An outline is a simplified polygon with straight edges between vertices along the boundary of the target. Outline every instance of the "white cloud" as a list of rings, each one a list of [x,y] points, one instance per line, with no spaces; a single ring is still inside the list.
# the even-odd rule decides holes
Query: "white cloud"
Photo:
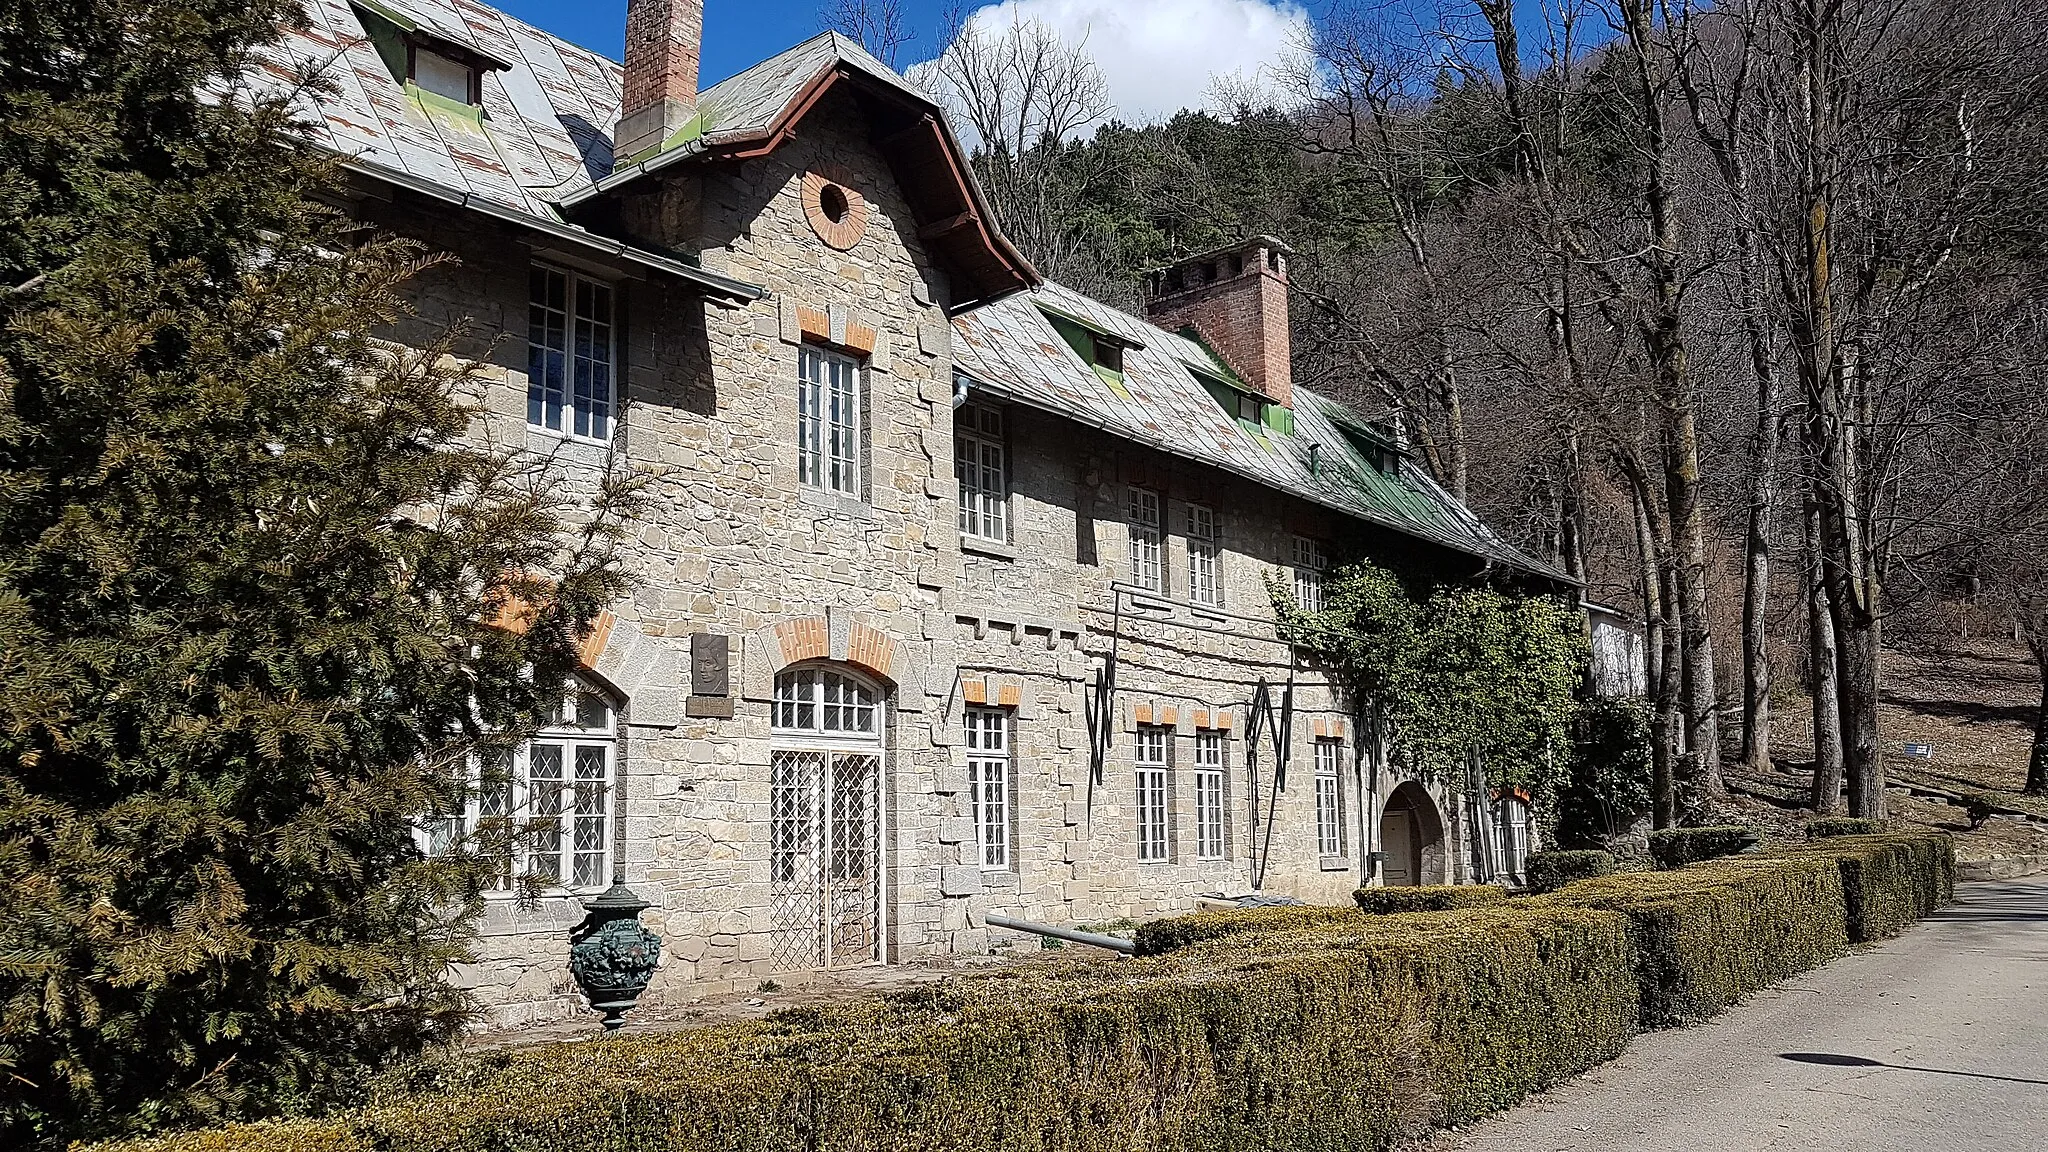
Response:
[[[1234,77],[1253,83],[1294,50],[1308,32],[1310,16],[1301,6],[1284,0],[1007,0],[975,10],[970,23],[983,28],[998,28],[1013,22],[1042,22],[1069,45],[1082,44],[1103,73],[1118,118],[1135,123],[1164,120],[1180,109],[1206,107],[1214,79]]]

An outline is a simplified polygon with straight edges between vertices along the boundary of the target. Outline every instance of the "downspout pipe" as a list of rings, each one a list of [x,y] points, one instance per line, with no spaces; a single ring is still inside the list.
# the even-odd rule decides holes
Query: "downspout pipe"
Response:
[[[985,921],[989,926],[1030,933],[1074,943],[1106,949],[1128,956],[1135,954],[1136,945],[1133,941],[1119,937],[1042,924],[994,913],[985,915]]]

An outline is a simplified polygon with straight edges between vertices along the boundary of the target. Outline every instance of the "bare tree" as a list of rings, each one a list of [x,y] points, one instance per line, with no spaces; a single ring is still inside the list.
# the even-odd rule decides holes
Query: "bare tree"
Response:
[[[1072,199],[1061,191],[1098,174],[1072,171],[1064,161],[1087,164],[1088,156],[1067,156],[1061,146],[1114,112],[1105,81],[1083,42],[1068,45],[1050,24],[1013,15],[1006,23],[954,9],[945,18],[946,48],[937,59],[914,68],[911,75],[971,136],[972,162],[1004,230],[1051,278],[1073,282],[1092,270],[1092,261],[1073,222]]]
[[[1357,358],[1379,396],[1398,411],[1434,474],[1461,500],[1468,497],[1469,468],[1464,426],[1460,343],[1454,324],[1473,320],[1473,301],[1447,288],[1437,237],[1444,220],[1436,204],[1463,180],[1428,112],[1431,80],[1442,67],[1441,28],[1420,22],[1412,12],[1395,10],[1382,1],[1333,9],[1282,72],[1285,85],[1301,99],[1302,144],[1310,154],[1340,159],[1342,172],[1363,174],[1399,239],[1398,250],[1405,266],[1395,272],[1410,284],[1388,324],[1359,323],[1360,296],[1389,289],[1393,270],[1376,261],[1359,268],[1375,283],[1334,285],[1323,291],[1304,279],[1297,291],[1333,329],[1332,339]]]
[[[1907,573],[1906,553],[1924,562],[1983,534],[1955,515],[1971,498],[1972,482],[1928,450],[1929,444],[1979,418],[1958,397],[1959,368],[1981,354],[1973,342],[1955,338],[1979,328],[1996,299],[1985,295],[1985,255],[2008,247],[2016,207],[2040,208],[2039,151],[2048,32],[2034,6],[2013,0],[1961,10],[1934,0],[1769,0],[1757,88],[1765,130],[1753,136],[1759,157],[1770,166],[1767,239],[1803,402],[1802,443],[1810,497],[1818,513],[1819,569],[1834,633],[1845,771],[1854,815],[1882,816],[1885,806],[1878,702],[1885,616],[1893,609],[1892,580]]]
[[[904,10],[902,0],[831,0],[819,13],[820,26],[839,32],[858,43],[870,53],[891,67],[900,69],[901,50],[917,38]]]

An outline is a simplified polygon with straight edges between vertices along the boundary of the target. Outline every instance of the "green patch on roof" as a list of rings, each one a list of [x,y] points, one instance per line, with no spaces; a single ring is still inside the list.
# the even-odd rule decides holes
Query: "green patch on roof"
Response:
[[[1055,307],[1042,301],[1035,301],[1035,306],[1057,326],[1062,322],[1079,327],[1095,335],[1124,346],[1136,348],[1144,347],[1141,342],[1088,319]]]
[[[1252,392],[1257,391],[1239,376],[1202,336],[1194,326],[1187,325],[1178,330],[1176,334],[1192,343],[1206,355],[1209,363],[1205,365],[1188,364],[1189,368],[1198,374],[1212,374],[1235,387]]]
[[[673,133],[657,144],[641,150],[617,162],[616,169],[623,169],[684,146],[703,137],[715,121],[715,109],[709,106],[700,106],[696,113]]]
[[[403,86],[408,97],[425,113],[447,117],[481,131],[482,108],[464,101],[457,101],[422,88],[408,79]]]

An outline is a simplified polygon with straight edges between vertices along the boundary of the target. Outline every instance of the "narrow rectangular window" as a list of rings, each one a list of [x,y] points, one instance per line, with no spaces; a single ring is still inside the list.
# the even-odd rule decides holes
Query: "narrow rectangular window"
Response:
[[[1132,487],[1129,492],[1130,500],[1129,526],[1131,550],[1132,582],[1139,587],[1161,593],[1165,591],[1161,538],[1160,500],[1158,493],[1144,488]]]
[[[963,536],[1000,543],[1008,541],[1007,504],[1007,484],[1001,411],[978,405],[963,406],[955,418],[955,469],[959,492],[959,530]]]
[[[1321,545],[1318,541],[1304,537],[1295,537],[1293,544],[1293,581],[1296,604],[1305,612],[1319,612],[1322,608],[1323,578],[1327,561]]]
[[[988,870],[1006,869],[1011,866],[1009,786],[1010,782],[1009,713],[993,708],[969,708],[964,715],[971,803],[979,867]]]
[[[1227,856],[1226,830],[1228,826],[1226,768],[1225,759],[1226,735],[1222,730],[1200,729],[1195,734],[1193,776],[1195,799],[1196,857],[1203,860],[1221,860]]]
[[[595,440],[608,440],[612,433],[618,358],[614,289],[605,283],[550,267],[536,266],[530,272],[528,389],[528,425]]]
[[[1315,790],[1318,848],[1319,854],[1326,857],[1343,856],[1344,843],[1340,783],[1341,741],[1327,738],[1318,738],[1314,746]]]
[[[1169,728],[1148,725],[1138,728],[1136,740],[1136,784],[1138,859],[1142,862],[1162,862],[1169,859],[1169,783],[1168,750]]]
[[[807,345],[800,349],[798,392],[798,437],[799,479],[803,485],[841,494],[860,495],[860,372],[858,364],[850,358]]]
[[[1207,507],[1190,504],[1187,508],[1187,537],[1189,598],[1193,603],[1215,607],[1222,603],[1219,569],[1219,552],[1214,511]]]

